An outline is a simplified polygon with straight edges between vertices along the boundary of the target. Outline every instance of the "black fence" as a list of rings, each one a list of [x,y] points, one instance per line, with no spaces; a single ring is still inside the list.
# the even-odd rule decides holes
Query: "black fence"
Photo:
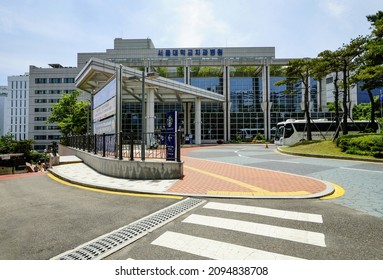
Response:
[[[103,157],[113,157],[121,160],[126,159],[131,160],[138,159],[145,160],[146,158],[155,159],[167,159],[167,153],[166,140],[168,137],[177,139],[174,152],[176,156],[174,160],[181,163],[180,148],[181,140],[181,132],[171,133],[149,133],[139,134],[131,132],[132,133],[125,133],[93,135],[79,135],[69,136],[61,142],[67,144],[67,146],[82,150],[99,155]]]

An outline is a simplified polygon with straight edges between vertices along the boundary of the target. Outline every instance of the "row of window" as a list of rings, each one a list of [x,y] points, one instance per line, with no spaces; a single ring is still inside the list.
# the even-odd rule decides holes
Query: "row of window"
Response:
[[[20,106],[18,107],[23,107],[23,103],[25,108],[27,105],[26,100],[19,100],[19,102],[16,101],[18,100],[13,101],[15,100],[11,100],[11,107],[15,107]]]
[[[20,109],[15,108],[11,108],[11,116],[18,115],[24,116],[27,115],[27,111],[26,108],[18,108]],[[18,113],[19,111],[19,115]]]
[[[34,117],[34,120],[37,121],[46,121],[47,119],[47,117]]]
[[[34,103],[57,103],[61,100],[59,99],[36,99],[35,98]]]
[[[24,133],[26,132],[26,125],[11,125],[11,133],[17,132]]]
[[[43,112],[50,112],[54,109],[52,108],[34,108],[34,112],[40,113]]]
[[[34,130],[57,130],[60,128],[57,126],[34,126]]]
[[[11,94],[11,99],[18,99],[16,98],[22,99],[23,97],[23,92],[24,94],[24,99],[28,98],[27,97],[27,92],[26,90],[22,91],[23,90],[17,91],[18,90],[14,91],[12,89]]]
[[[73,83],[75,82],[75,78],[36,78],[35,81],[36,84],[48,84],[46,83],[52,84],[69,83]]]
[[[59,135],[34,135],[34,140],[59,140],[61,136]]]
[[[27,81],[12,81],[11,84],[11,89],[25,89],[29,88],[27,86]]]
[[[57,94],[70,93],[73,91],[71,90],[35,90],[35,92],[33,92],[37,95],[44,94]]]
[[[24,115],[24,117],[11,117],[11,124],[25,124],[27,123],[27,119]]]

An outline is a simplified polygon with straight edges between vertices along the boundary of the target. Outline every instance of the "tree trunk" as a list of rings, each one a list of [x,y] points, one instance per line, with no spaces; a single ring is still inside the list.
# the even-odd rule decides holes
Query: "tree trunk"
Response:
[[[309,108],[309,83],[308,72],[307,75],[305,79],[304,87],[304,98],[305,112],[306,118],[307,136],[307,140],[311,141],[312,140],[311,125],[311,120]]]
[[[370,117],[371,123],[375,123],[375,114],[376,104],[374,100],[373,94],[371,90],[372,89],[369,89],[367,90],[371,105],[371,113]]]
[[[334,103],[335,108],[336,128],[336,134],[334,137],[334,138],[338,138],[339,132],[338,127],[339,129],[340,121],[339,103],[339,89],[338,80],[339,80],[338,76],[338,72],[336,70],[335,74],[334,85],[335,91],[334,95],[334,99],[335,105]]]
[[[343,122],[342,126],[343,130],[343,135],[347,135],[348,133],[348,124],[347,126],[348,120],[348,105],[347,107],[348,98],[347,71],[347,67],[344,67],[343,70]]]

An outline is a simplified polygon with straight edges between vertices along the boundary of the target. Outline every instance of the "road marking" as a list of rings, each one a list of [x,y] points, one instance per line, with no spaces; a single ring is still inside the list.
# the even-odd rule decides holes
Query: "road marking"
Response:
[[[323,223],[322,215],[305,213],[292,211],[279,210],[275,209],[258,207],[239,205],[213,202],[208,202],[203,208],[218,210],[228,211],[232,212],[252,214],[285,219],[302,221],[318,223]]]
[[[114,191],[109,191],[95,188],[87,187],[67,182],[49,173],[46,175],[52,179],[64,185],[65,185],[85,190],[90,191],[108,194],[116,195],[129,196],[138,197],[159,198],[180,199],[184,198],[182,196],[162,195],[157,195],[147,194],[141,193],[143,194],[137,193],[122,192]]]
[[[351,170],[355,171],[370,172],[382,173],[383,171],[373,170],[358,169],[356,168],[340,167],[340,169]]]
[[[276,226],[230,219],[207,216],[192,214],[186,218],[183,222],[213,227],[218,228],[232,230],[252,234],[287,240],[302,243],[323,247],[326,247],[325,240],[325,235],[321,233]]]
[[[151,244],[185,252],[196,255],[218,260],[287,260],[300,259],[295,257],[260,250],[238,245],[212,240],[168,231],[163,234],[151,243]]]

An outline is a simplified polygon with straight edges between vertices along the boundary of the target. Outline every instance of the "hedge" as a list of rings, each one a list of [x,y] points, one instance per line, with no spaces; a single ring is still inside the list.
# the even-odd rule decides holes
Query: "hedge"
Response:
[[[379,158],[383,158],[383,134],[370,133],[368,134],[354,134],[342,136],[338,138],[336,142],[337,146],[341,148],[343,152],[350,154],[354,154],[372,156]]]

